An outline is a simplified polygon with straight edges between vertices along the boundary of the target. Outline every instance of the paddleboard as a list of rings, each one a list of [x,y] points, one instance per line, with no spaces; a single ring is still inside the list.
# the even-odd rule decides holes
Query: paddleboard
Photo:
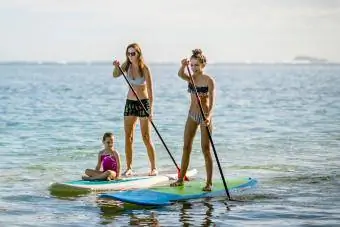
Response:
[[[112,199],[127,203],[145,206],[165,206],[173,204],[174,202],[202,198],[211,197],[226,196],[226,194],[222,181],[213,182],[213,189],[211,192],[207,192],[201,191],[206,182],[190,181],[181,186],[175,187],[166,186],[155,188],[136,190],[132,191],[132,190],[114,193],[108,193],[100,194],[98,197],[102,199]],[[255,187],[257,184],[257,180],[252,178],[244,177],[246,178],[232,178],[227,180],[227,185],[229,190],[231,194],[249,189]]]
[[[176,173],[174,174],[162,174],[155,176],[142,176],[128,177],[117,180],[105,181],[107,180],[97,180],[91,181],[83,180],[79,180],[64,182],[59,183],[57,182],[50,185],[50,190],[53,191],[110,191],[127,190],[147,188],[151,187],[155,185],[162,185],[170,183],[171,180],[175,180],[178,178],[178,174]],[[187,175],[189,179],[197,174],[197,169],[193,169],[189,171],[188,170]]]

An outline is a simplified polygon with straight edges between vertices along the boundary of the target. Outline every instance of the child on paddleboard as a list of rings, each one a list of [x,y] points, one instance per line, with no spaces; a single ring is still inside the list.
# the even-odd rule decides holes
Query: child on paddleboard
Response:
[[[84,180],[114,180],[120,177],[120,165],[121,167],[119,154],[114,148],[114,137],[113,133],[109,132],[106,132],[103,136],[102,141],[104,145],[104,149],[98,152],[98,161],[96,166],[95,169],[86,169],[85,171],[85,175],[81,177]]]

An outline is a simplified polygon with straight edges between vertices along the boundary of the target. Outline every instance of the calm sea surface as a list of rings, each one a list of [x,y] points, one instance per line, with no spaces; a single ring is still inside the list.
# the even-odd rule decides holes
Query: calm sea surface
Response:
[[[101,136],[106,131],[113,131],[116,136],[116,146],[125,162],[124,149],[123,112],[127,88],[123,78],[115,79],[111,77],[111,64],[83,65],[18,65],[0,65],[0,226],[126,226],[133,225],[148,226],[152,225],[169,226],[337,226],[340,222],[340,65],[209,65],[206,71],[216,79],[216,103],[214,111],[214,128],[213,137],[225,176],[249,176],[259,180],[259,188],[242,198],[246,202],[231,202],[231,211],[227,212],[224,204],[225,198],[191,201],[160,209],[123,209],[113,205],[99,203],[95,193],[81,196],[57,196],[50,193],[48,187],[52,182],[79,179],[84,169],[95,167],[97,153],[101,146]],[[154,122],[176,160],[180,162],[184,128],[189,102],[186,83],[177,77],[178,65],[152,64],[151,69],[154,77],[155,109]],[[135,146],[134,167],[137,172],[145,172],[149,170],[147,155],[137,125]],[[153,131],[153,138],[157,151],[158,168],[167,171],[174,169],[172,162],[157,135]],[[196,135],[190,167],[199,169],[198,178],[203,180],[205,176],[203,155],[200,150],[200,136]],[[214,178],[220,177],[216,164]]]

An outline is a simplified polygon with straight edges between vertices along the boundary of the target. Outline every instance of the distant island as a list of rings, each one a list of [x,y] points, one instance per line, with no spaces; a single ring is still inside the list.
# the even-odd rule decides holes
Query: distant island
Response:
[[[301,63],[318,64],[324,64],[329,63],[328,60],[320,58],[305,56],[296,56],[293,60],[293,62],[297,63]]]

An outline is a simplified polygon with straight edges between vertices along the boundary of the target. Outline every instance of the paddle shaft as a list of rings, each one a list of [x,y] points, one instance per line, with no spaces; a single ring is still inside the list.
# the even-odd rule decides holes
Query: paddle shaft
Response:
[[[144,105],[139,98],[137,94],[129,81],[126,76],[124,72],[120,66],[118,66],[119,69],[124,77],[124,78],[128,84],[130,88],[141,105],[143,109],[146,113],[149,120],[156,132],[165,148],[172,160],[176,167],[179,172],[180,170],[180,169],[171,153],[170,152],[168,148],[160,134],[155,125],[149,116],[150,116],[149,113]]]
[[[231,200],[231,197],[226,183],[222,169],[220,163],[216,150],[214,144],[209,127],[210,126],[206,126],[206,128],[209,138],[210,142],[212,146],[214,155],[219,169],[225,190],[229,200]],[[189,75],[189,77],[194,89],[198,104],[199,104],[200,109],[203,120],[204,121],[206,120],[200,98],[199,98],[195,83],[192,76],[188,65],[187,64],[187,68]]]

